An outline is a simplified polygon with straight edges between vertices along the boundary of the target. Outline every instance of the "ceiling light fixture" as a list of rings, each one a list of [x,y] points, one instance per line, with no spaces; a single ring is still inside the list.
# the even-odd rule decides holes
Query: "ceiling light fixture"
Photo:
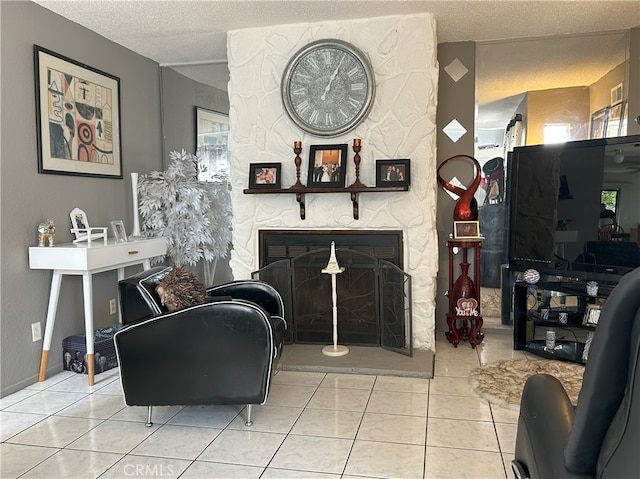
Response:
[[[623,163],[624,159],[624,154],[623,150],[619,149],[614,151],[613,159],[614,163],[619,164]]]

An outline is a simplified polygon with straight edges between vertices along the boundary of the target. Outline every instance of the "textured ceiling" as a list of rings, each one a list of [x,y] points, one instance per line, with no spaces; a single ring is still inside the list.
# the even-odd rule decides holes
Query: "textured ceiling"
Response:
[[[437,0],[427,1],[341,0],[312,1],[176,0],[129,1],[121,0],[35,0],[35,2],[120,44],[159,63],[177,63],[220,60],[226,59],[226,31],[272,25],[374,17],[378,16],[429,12],[434,14],[437,24],[438,42],[493,40],[499,39],[628,29],[640,25],[640,4],[639,0],[625,1],[454,1]]]
[[[422,1],[402,0],[320,0],[256,1],[234,0],[32,0],[44,7],[94,31],[111,40],[162,65],[171,66],[190,78],[225,89],[228,78],[226,66],[226,31],[273,25],[375,17],[428,12],[435,14],[438,42],[478,41],[477,102],[487,115],[496,114],[499,118],[487,118],[487,124],[493,122],[504,125],[503,107],[518,102],[517,95],[522,92],[553,87],[588,85],[625,59],[626,53],[626,35],[620,34],[584,35],[593,32],[623,31],[640,25],[640,0],[614,1],[502,1],[480,0],[465,1],[443,0]],[[564,38],[561,48],[523,39],[529,37],[577,35],[577,39]]]

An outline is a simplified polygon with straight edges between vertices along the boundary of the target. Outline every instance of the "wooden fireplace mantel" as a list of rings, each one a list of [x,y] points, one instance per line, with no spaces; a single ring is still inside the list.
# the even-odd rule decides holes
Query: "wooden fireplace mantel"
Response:
[[[409,186],[405,185],[401,186],[392,186],[372,187],[363,185],[357,186],[352,185],[344,188],[293,186],[289,188],[250,188],[242,190],[244,194],[271,194],[292,193],[296,195],[296,199],[299,204],[300,210],[300,218],[304,220],[306,216],[306,211],[304,197],[305,193],[349,193],[353,206],[353,219],[359,219],[358,193],[381,192],[391,192],[408,191]]]

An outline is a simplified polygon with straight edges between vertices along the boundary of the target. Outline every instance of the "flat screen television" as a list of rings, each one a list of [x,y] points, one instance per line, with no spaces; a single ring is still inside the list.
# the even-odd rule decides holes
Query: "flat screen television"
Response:
[[[510,269],[516,271],[534,268],[544,274],[553,274],[605,281],[613,281],[640,265],[640,249],[638,243],[638,228],[640,224],[640,135],[570,142],[558,144],[517,147],[508,157],[507,166],[509,214],[509,225],[507,245]],[[603,220],[601,216],[601,194],[604,189],[617,191],[618,200],[614,217],[606,222],[616,221],[617,231],[602,232]]]

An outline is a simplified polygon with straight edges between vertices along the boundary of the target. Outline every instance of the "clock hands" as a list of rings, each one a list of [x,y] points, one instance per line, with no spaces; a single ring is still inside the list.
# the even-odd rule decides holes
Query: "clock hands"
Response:
[[[340,67],[345,58],[345,56],[343,56],[340,61],[338,65],[334,71],[331,76],[328,84],[325,88],[324,92],[321,97],[321,100],[324,101],[326,97],[326,95],[330,90],[332,83],[335,79],[339,70]]]

